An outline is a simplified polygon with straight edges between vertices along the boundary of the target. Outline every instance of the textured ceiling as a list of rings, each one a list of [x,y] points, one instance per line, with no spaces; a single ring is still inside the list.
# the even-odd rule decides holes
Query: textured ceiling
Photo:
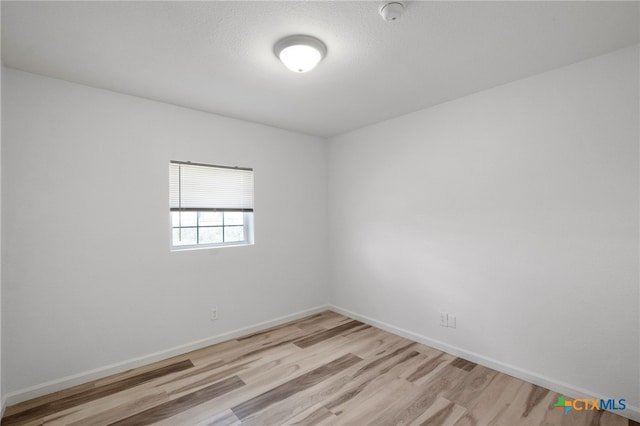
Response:
[[[2,58],[5,66],[125,93],[320,136],[334,135],[634,44],[639,42],[639,2],[408,2],[405,14],[397,22],[384,22],[377,11],[384,2],[355,1],[289,2],[220,2],[2,2]],[[282,37],[298,33],[311,34],[325,41],[329,55],[314,71],[304,74],[291,73],[273,56],[273,43]]]

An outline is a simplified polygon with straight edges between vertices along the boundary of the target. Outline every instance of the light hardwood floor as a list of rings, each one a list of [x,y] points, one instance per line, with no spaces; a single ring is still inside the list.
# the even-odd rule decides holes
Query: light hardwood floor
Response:
[[[283,425],[506,425],[572,425],[635,425],[639,424],[607,411],[570,411],[566,414],[552,407],[560,395],[551,391],[400,337],[332,312],[327,311],[303,319],[49,395],[7,408],[1,425]]]

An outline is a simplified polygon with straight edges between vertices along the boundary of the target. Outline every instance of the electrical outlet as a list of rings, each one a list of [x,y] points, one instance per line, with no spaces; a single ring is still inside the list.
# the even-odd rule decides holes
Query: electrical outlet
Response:
[[[440,326],[445,327],[449,326],[448,325],[448,321],[447,320],[448,314],[443,312],[441,312],[440,315]]]
[[[215,307],[210,310],[210,320],[213,321],[217,320],[218,318],[218,314],[217,307],[216,309]]]
[[[456,317],[452,315],[447,315],[447,326],[451,328],[456,328]]]
[[[456,328],[456,317],[453,315],[444,312],[440,312],[440,326],[445,327],[452,328]]]

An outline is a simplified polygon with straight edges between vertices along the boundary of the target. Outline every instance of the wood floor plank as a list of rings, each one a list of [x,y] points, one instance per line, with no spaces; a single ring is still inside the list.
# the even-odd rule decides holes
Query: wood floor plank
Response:
[[[547,412],[551,409],[552,401],[554,393],[546,389],[530,383],[524,383],[513,398],[511,404],[501,413],[488,424],[492,426],[507,426],[520,425],[524,426],[533,425],[539,425]]]
[[[326,322],[326,317],[321,313],[314,315],[312,315],[300,321],[296,321],[296,326],[299,328],[304,329],[317,328],[318,326],[322,326],[322,322]]]
[[[258,331],[235,339],[237,341],[246,343],[252,341],[267,340],[272,339],[275,333],[284,331],[287,336],[293,328],[300,328],[298,322],[299,321],[292,321],[277,326],[271,327],[267,329]],[[320,320],[322,315],[318,314],[311,317]]]
[[[461,358],[457,358],[450,364],[455,367],[460,368],[466,371],[471,371],[477,364],[467,360]]]
[[[263,372],[297,360],[309,355],[296,346],[291,343],[288,344],[280,346],[269,351],[265,351],[259,357],[242,359],[242,358],[224,364],[219,371],[230,369],[235,367],[242,366],[236,373],[244,382],[252,381],[251,377],[258,376]],[[182,380],[181,383],[188,384],[191,380]],[[199,376],[198,378],[194,377],[194,380],[205,376]],[[216,372],[219,370],[214,370],[211,372]],[[170,392],[174,393],[175,389]]]
[[[454,367],[449,364],[431,381],[421,386],[416,386],[420,391],[416,392],[405,399],[394,401],[388,405],[388,409],[373,420],[373,423],[380,425],[396,424],[400,423],[405,424],[411,423],[432,405],[433,405],[439,396],[450,390],[462,379],[466,377],[469,373],[460,368]]]
[[[407,344],[388,353],[384,353],[369,362],[365,362],[363,366],[354,374],[354,378],[368,371],[384,364],[388,361],[404,353],[408,352],[412,354],[413,356],[417,356],[418,353],[410,350],[415,344],[411,342]]]
[[[410,343],[415,343],[402,337],[385,332],[379,329],[374,328],[371,333],[363,331],[364,335],[361,342],[358,343],[356,348],[351,351],[354,355],[358,356],[364,359],[368,359],[383,353],[387,353],[395,350]]]
[[[596,410],[564,412],[553,407],[558,394],[469,361],[390,333],[331,311],[325,311],[317,314],[121,373],[8,407],[2,420],[2,425],[39,426],[103,426],[110,425],[201,426],[268,426],[272,425],[359,426],[367,425],[538,426],[640,426],[617,413]]]
[[[47,403],[4,417],[2,421],[2,425],[11,425],[44,416],[57,411],[62,411],[74,406],[110,395],[129,388],[134,387],[157,378],[194,367],[190,360],[185,360],[163,367],[133,376],[122,379],[121,380],[83,391],[82,393],[75,394]]]
[[[290,423],[291,419],[297,416],[311,407],[320,404],[328,398],[337,393],[351,382],[351,378],[363,362],[359,362],[352,365],[338,374],[333,375],[321,381],[316,384],[298,392],[290,397],[277,402],[273,404],[256,414],[247,418],[243,419],[243,425],[250,426],[275,425]],[[315,420],[321,422],[324,418]]]
[[[349,411],[352,407],[356,407],[375,394],[380,388],[384,388],[392,383],[404,383],[404,381],[398,379],[402,378],[402,375],[417,358],[425,356],[416,351],[412,351],[413,347],[405,347],[407,351],[402,351],[396,350],[391,352],[392,347],[387,351],[382,351],[364,361],[369,363],[368,368],[364,368],[360,367],[354,374],[348,377],[349,381],[345,387],[326,401],[325,406],[336,413],[343,411]],[[380,363],[374,361],[384,357],[386,362]],[[388,353],[392,353],[394,357],[387,357]]]
[[[400,385],[404,386],[407,382],[387,376],[380,376],[363,381],[357,387],[349,386],[346,388],[337,396],[324,403],[325,408],[329,409],[333,413],[339,418],[339,423],[346,424],[350,416],[361,415],[362,407],[373,407],[377,402],[385,398],[386,393],[392,393],[394,386]],[[372,399],[375,402],[371,403]]]
[[[469,372],[468,375],[458,382],[448,391],[443,394],[443,397],[461,406],[468,407],[481,395],[484,390],[498,373],[494,370],[481,366],[477,366],[468,370],[465,368],[462,369]]]
[[[206,364],[219,360],[226,362],[231,362],[240,360],[253,359],[259,357],[264,353],[285,345],[290,342],[306,336],[305,331],[298,328],[292,323],[283,328],[278,328],[267,333],[256,335],[255,338],[242,341],[235,340],[215,345],[195,351],[190,354],[189,358],[195,365]]]
[[[150,372],[181,363],[191,361],[190,357],[183,354],[145,365],[116,374],[95,380],[93,383],[94,387],[99,387],[121,381],[128,378]]]
[[[259,411],[274,403],[290,396],[301,390],[305,389],[325,379],[330,376],[338,373],[352,365],[361,361],[361,358],[351,354],[347,354],[290,381],[232,408],[232,410],[241,421],[250,415]]]
[[[434,403],[430,407],[425,410],[425,412],[409,424],[413,426],[452,426],[465,414],[466,410],[465,408],[453,402],[439,396]]]
[[[332,311],[325,311],[321,313],[323,319],[315,325],[319,325],[326,329],[332,328],[352,320],[351,318],[345,316]]]
[[[282,423],[282,425],[299,426],[297,425],[312,426],[317,425],[329,421],[336,421],[336,416],[320,404],[315,404],[293,417]]]
[[[306,348],[314,345],[341,334],[354,328],[365,325],[359,321],[353,320],[346,323],[332,328],[301,339],[295,341],[294,343],[301,348]]]
[[[348,377],[349,381],[345,387],[341,389],[334,395],[327,399],[324,405],[328,409],[337,414],[348,411],[362,404],[377,393],[380,389],[384,388],[393,382],[401,383],[395,374],[388,374],[381,371],[382,368],[391,370],[395,367],[402,368],[403,363],[394,364],[393,366],[379,366],[380,370],[376,369],[369,369],[366,373],[361,374],[357,377]]]
[[[6,408],[5,412],[5,416],[10,416],[16,413],[41,405],[63,399],[71,395],[77,394],[127,379],[133,376],[136,376],[189,360],[186,355],[180,355],[116,374],[87,383],[79,385],[60,391],[40,397],[29,400]]]
[[[188,409],[198,405],[205,401],[210,400],[245,385],[236,375],[221,381],[194,392],[183,396],[176,399],[115,422],[111,425],[118,426],[142,426],[149,425],[173,416]]]
[[[173,397],[178,396],[182,392],[187,392],[200,386],[205,386],[220,378],[234,374],[239,376],[243,381],[252,380],[253,376],[278,367],[282,364],[287,364],[297,359],[309,355],[301,353],[301,349],[290,343],[277,347],[271,347],[257,356],[244,357],[234,351],[233,360],[221,364],[214,362],[211,369],[201,361],[200,368],[196,368],[182,375],[158,382],[157,386],[163,388]]]
[[[598,421],[598,426],[632,426],[633,421],[629,421],[629,420],[617,414],[612,413],[607,411],[601,411]],[[563,424],[558,426],[564,426]]]
[[[383,377],[373,382],[382,385],[380,386],[370,387],[340,407],[341,409],[336,411],[336,407],[330,410],[337,415],[337,424],[342,425],[371,425],[375,424],[373,420],[382,412],[387,410],[391,402],[406,398],[415,391],[415,386],[405,380],[388,377]],[[377,423],[379,426],[383,423]]]
[[[413,383],[419,384],[424,382],[444,368],[444,367],[452,362],[453,358],[452,356],[441,352],[429,358],[416,368],[412,373],[407,376],[407,380]]]
[[[174,426],[178,425],[201,426],[240,426],[241,422],[230,409],[218,413],[214,415],[198,408],[203,406],[206,407],[206,403],[199,406],[162,421],[155,423],[154,426]]]
[[[74,416],[66,416],[56,421],[46,421],[47,426],[65,425],[68,426],[91,426],[108,425],[139,412],[169,401],[169,397],[165,392],[148,395],[141,398],[132,399],[124,403],[114,407],[100,411],[93,415],[87,415],[86,413],[76,412]]]
[[[279,361],[278,365],[272,368],[259,367],[257,374],[254,369],[239,374],[240,378],[247,384],[246,388],[242,388],[224,395],[212,402],[207,404],[207,408],[211,414],[215,414],[242,403],[288,381],[313,369],[325,364],[327,360],[346,354],[343,348],[346,338],[342,340],[332,339],[320,347],[316,347],[311,351],[296,352],[291,356]],[[190,411],[199,411],[197,407]]]
[[[56,401],[91,390],[95,387],[94,383],[90,382],[56,392],[19,403],[15,405],[6,407],[2,421],[5,422],[5,418],[13,416],[18,413],[20,413],[46,404],[50,404]]]
[[[207,419],[196,424],[193,426],[237,426],[241,425],[241,422],[230,409],[210,419]],[[176,424],[173,422],[172,426]]]
[[[306,336],[306,332],[292,325],[283,329],[279,329],[267,334],[258,336],[259,338],[246,341],[234,351],[224,354],[224,361],[231,362],[243,359],[252,358],[260,356],[265,352],[288,344]]]
[[[244,345],[236,340],[232,339],[224,342],[219,343],[192,351],[184,355],[196,366],[203,364],[209,364],[220,360],[225,362],[225,356],[231,352],[238,353],[244,350]]]
[[[263,381],[268,377],[275,386],[291,379],[295,376],[299,375],[325,364],[327,360],[345,355],[350,353],[345,346],[347,341],[344,337],[327,342],[320,347],[316,347],[314,350],[302,351],[296,346],[292,344],[298,351],[283,358],[277,358],[248,370],[244,371],[238,373],[239,377],[248,384],[252,384]],[[280,382],[278,378],[284,379]]]
[[[456,422],[455,426],[470,426],[487,425],[493,419],[506,410],[513,400],[518,391],[524,382],[499,372],[488,385],[468,407],[466,413]]]
[[[401,350],[397,350],[389,356],[381,356],[380,362],[371,361],[366,365],[364,360],[346,369],[341,374],[336,375],[273,406],[256,416],[253,421],[246,422],[247,426],[286,424],[292,424],[292,417],[299,418],[300,412],[304,412],[305,407],[317,405],[337,395],[345,396],[324,404],[324,409],[331,411],[331,416],[314,416],[303,420],[307,423],[323,423],[334,417],[335,423],[339,420],[333,413],[336,407],[360,394],[374,378],[380,376],[391,378],[398,376],[389,372],[395,369],[401,369],[405,363],[419,355],[418,352],[410,350],[411,344]],[[349,387],[355,383],[361,383],[356,392],[352,392]],[[318,410],[324,413],[326,410]]]
[[[171,395],[187,393],[200,388],[205,387],[212,383],[214,383],[231,376],[237,376],[237,373],[241,372],[250,368],[250,362],[242,363],[225,368],[219,369],[220,370],[210,374],[203,375],[194,380],[193,376],[188,376],[180,378],[183,380],[188,378],[189,379],[188,383],[172,391],[171,390]]]

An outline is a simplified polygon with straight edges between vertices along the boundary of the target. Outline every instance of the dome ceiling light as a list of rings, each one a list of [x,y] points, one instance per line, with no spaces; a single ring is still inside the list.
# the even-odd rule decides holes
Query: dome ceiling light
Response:
[[[326,55],[327,49],[324,43],[318,39],[314,37],[306,35],[292,35],[279,40],[274,47],[274,53],[282,62],[287,68],[294,72],[303,73],[312,70]]]
[[[404,11],[405,7],[403,3],[399,2],[391,2],[386,4],[381,8],[379,12],[383,19],[388,22],[392,22],[398,20],[402,15]]]

